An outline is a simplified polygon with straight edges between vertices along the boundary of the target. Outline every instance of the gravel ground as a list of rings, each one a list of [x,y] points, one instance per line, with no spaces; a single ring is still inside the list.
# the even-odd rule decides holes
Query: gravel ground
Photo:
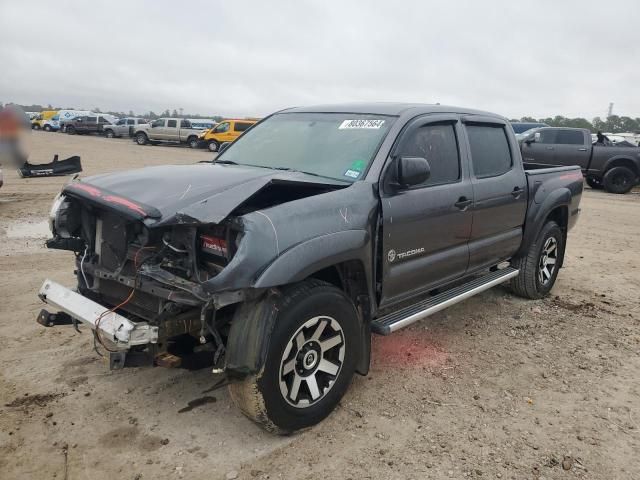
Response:
[[[218,380],[208,370],[190,371],[140,367],[112,373],[94,351],[89,333],[76,334],[71,328],[45,329],[34,321],[42,305],[35,294],[46,276],[73,285],[73,255],[42,248],[47,234],[46,219],[51,200],[68,178],[20,179],[5,167],[5,185],[0,191],[0,394],[0,475],[1,479],[103,479],[227,478],[344,479],[502,478],[507,479],[640,479],[640,190],[621,197],[585,188],[580,221],[569,237],[566,262],[550,298],[531,302],[512,296],[506,288],[495,288],[389,337],[374,337],[373,369],[368,377],[357,377],[337,410],[322,425],[289,437],[274,437],[249,422],[234,408],[225,390],[212,389]],[[211,153],[178,147],[140,147],[127,140],[34,132],[32,162],[50,161],[54,153],[81,155],[86,175],[167,163],[191,163],[211,158]]]

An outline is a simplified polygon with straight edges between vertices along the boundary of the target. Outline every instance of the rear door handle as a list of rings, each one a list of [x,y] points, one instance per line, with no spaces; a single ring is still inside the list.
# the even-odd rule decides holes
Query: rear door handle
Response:
[[[458,199],[458,200],[454,205],[459,209],[463,211],[467,209],[472,203],[472,199],[468,199],[464,196],[463,196]]]
[[[554,147],[550,146],[547,146],[546,149],[549,150],[554,150]]]
[[[517,199],[520,197],[523,191],[520,187],[516,186],[511,193],[512,196]]]
[[[587,148],[578,148],[578,151],[587,151]]]

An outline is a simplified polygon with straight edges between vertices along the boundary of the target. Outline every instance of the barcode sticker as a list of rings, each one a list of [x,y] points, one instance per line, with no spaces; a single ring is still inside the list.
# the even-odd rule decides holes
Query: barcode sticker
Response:
[[[339,129],[377,129],[381,128],[384,124],[386,120],[366,119],[353,119],[351,120],[345,120],[340,124]]]

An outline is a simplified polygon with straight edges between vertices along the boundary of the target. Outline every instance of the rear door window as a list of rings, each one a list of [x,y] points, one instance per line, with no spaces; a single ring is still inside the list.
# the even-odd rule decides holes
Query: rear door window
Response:
[[[167,123],[167,127],[170,128],[176,128],[177,126],[177,120],[168,120]]]
[[[84,117],[85,121],[88,123],[97,123],[97,117]]]
[[[466,126],[472,158],[472,162],[474,173],[477,178],[484,178],[498,176],[506,173],[511,170],[513,163],[507,135],[504,126],[498,125],[471,124]]]
[[[584,135],[581,131],[569,130],[557,130],[556,142],[557,144],[578,145],[584,145]]]
[[[127,125],[135,125],[136,122],[135,119],[127,119]]]

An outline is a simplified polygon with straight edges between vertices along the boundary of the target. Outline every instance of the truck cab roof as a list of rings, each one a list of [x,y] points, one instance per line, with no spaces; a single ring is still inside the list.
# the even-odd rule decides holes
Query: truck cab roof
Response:
[[[489,112],[472,109],[450,106],[435,104],[409,103],[394,102],[354,102],[356,103],[328,104],[305,107],[295,107],[282,110],[278,113],[343,113],[366,114],[400,116],[407,113],[416,115],[425,114],[451,113],[481,115],[495,117],[507,121],[505,117]]]

